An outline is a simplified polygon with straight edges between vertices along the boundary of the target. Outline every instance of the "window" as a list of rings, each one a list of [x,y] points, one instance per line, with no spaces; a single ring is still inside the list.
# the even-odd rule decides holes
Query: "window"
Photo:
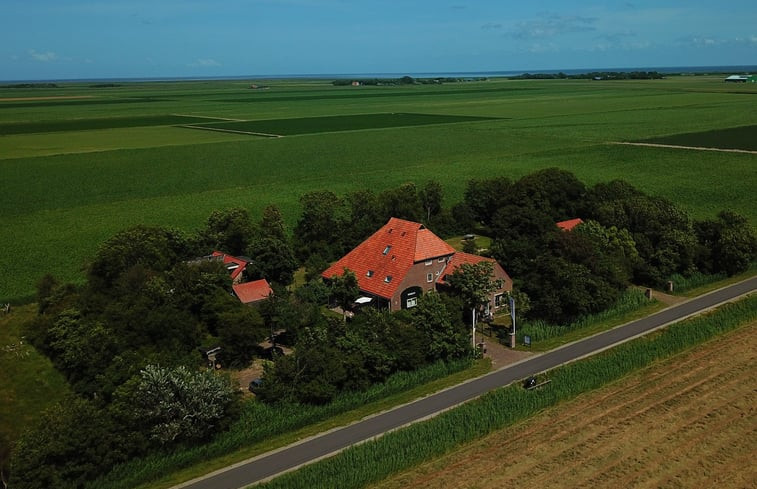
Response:
[[[386,276],[384,280],[386,283],[390,283],[392,279],[392,277],[393,276],[390,275]]]
[[[408,298],[406,301],[406,308],[411,308],[417,306],[418,297],[412,297],[412,298]]]
[[[429,259],[425,261],[425,265],[428,266],[432,265],[433,263],[433,259]]]
[[[372,277],[374,273],[373,270],[369,270],[366,272],[366,276],[370,278],[371,277]]]
[[[505,296],[502,294],[497,294],[499,295],[495,295],[494,299],[495,307],[500,307],[506,304]]]
[[[441,257],[436,260],[440,263],[444,263],[445,261],[445,257]]]
[[[384,250],[383,253],[383,255],[387,255],[388,253],[391,249],[391,245],[387,245]]]
[[[428,273],[427,276],[427,282],[432,282],[433,280],[433,275],[432,273]]]

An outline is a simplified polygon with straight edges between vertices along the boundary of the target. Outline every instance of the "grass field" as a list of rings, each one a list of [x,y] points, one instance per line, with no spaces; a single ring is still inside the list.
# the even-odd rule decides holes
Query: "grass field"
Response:
[[[520,424],[494,433],[442,457],[370,487],[374,489],[414,488],[490,489],[515,486],[523,488],[608,487],[656,488],[661,487],[702,487],[739,488],[752,487],[757,477],[757,469],[753,462],[757,424],[757,393],[754,389],[757,373],[754,368],[757,348],[757,323],[751,323],[686,353],[680,354],[606,387],[550,409]]]
[[[31,304],[21,307],[13,308],[10,314],[0,313],[0,388],[0,438],[15,441],[24,429],[37,419],[42,411],[61,399],[70,392],[66,381],[45,356],[37,352],[24,338],[21,331],[23,323],[32,319],[37,313],[36,307]]]
[[[200,228],[213,209],[244,205],[254,216],[268,204],[278,204],[291,226],[299,214],[298,198],[307,191],[330,189],[340,194],[363,187],[378,191],[412,181],[420,185],[433,178],[443,184],[447,203],[458,202],[469,179],[505,175],[516,178],[540,168],[557,166],[573,172],[588,184],[622,177],[646,192],[668,196],[698,218],[709,217],[726,207],[742,213],[757,225],[757,155],[707,152],[607,144],[756,125],[757,115],[743,108],[753,102],[757,87],[726,87],[719,77],[672,77],[665,80],[597,82],[585,80],[495,80],[434,86],[370,87],[334,87],[325,80],[264,81],[269,90],[250,90],[246,81],[208,81],[124,83],[119,86],[95,88],[84,84],[63,84],[57,89],[0,89],[0,177],[0,301],[21,300],[33,294],[35,282],[47,271],[64,280],[81,281],[83,268],[100,243],[119,230],[137,224],[164,225],[189,230]],[[291,129],[300,128],[282,139],[174,127],[182,121],[208,124],[214,119],[234,119],[262,127],[281,120]],[[435,123],[420,125],[377,124],[365,114],[422,114]],[[312,133],[314,121],[341,121],[336,126],[364,130]]]

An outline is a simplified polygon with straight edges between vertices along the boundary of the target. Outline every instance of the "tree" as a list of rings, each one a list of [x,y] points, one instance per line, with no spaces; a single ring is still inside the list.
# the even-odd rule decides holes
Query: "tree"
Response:
[[[529,174],[523,177],[514,184],[512,189],[513,193],[511,202],[520,205],[528,205],[538,209],[550,216],[553,222],[583,215],[586,189],[583,183],[570,172],[557,168],[547,168]]]
[[[430,224],[432,216],[436,216],[442,209],[443,195],[443,190],[441,184],[437,181],[431,180],[430,179],[419,193],[419,196],[421,203],[426,211],[426,224]]]
[[[44,412],[38,423],[23,434],[17,443],[13,454],[9,487],[22,489],[74,488],[84,487],[85,483],[108,471],[117,463],[125,461],[127,457],[134,454],[135,447],[127,442],[129,438],[126,432],[111,420],[105,411],[96,408],[94,403],[72,396]]]
[[[344,268],[342,275],[335,275],[329,278],[330,292],[330,296],[343,311],[343,317],[346,321],[347,312],[351,310],[355,300],[359,294],[359,290],[357,278],[354,271]]]
[[[494,263],[490,261],[482,261],[475,264],[463,264],[447,277],[446,281],[455,292],[461,297],[466,308],[472,311],[471,321],[472,325],[472,340],[475,346],[476,313],[479,308],[490,301],[492,294],[503,286],[503,280],[494,277]]]
[[[262,237],[273,238],[285,242],[287,242],[289,238],[284,221],[283,216],[277,206],[273,205],[267,205],[263,211],[261,220],[259,224],[259,233]]]
[[[724,272],[730,276],[747,270],[749,266],[757,257],[757,238],[747,219],[731,211],[721,211],[715,220],[708,220],[695,222],[694,227],[699,245],[697,260],[697,266],[703,273],[715,273]]]
[[[336,259],[344,252],[344,235],[348,221],[348,213],[344,201],[331,191],[326,190],[307,193],[299,198],[302,209],[300,217],[294,229],[295,250],[300,260],[304,260],[316,252],[328,260]]]
[[[118,280],[125,276],[128,272],[140,267],[144,272],[145,277],[155,273],[168,270],[177,262],[186,258],[188,247],[187,239],[181,232],[169,229],[143,226],[139,226],[119,232],[100,246],[89,268],[88,276],[90,288],[100,293],[114,293],[119,291],[111,290]],[[128,289],[119,292],[128,292],[129,282],[124,282]]]
[[[378,198],[385,220],[394,217],[411,221],[420,221],[422,214],[422,206],[418,194],[417,189],[414,183],[405,183],[396,188],[386,190],[380,193]]]
[[[491,226],[493,217],[498,210],[510,202],[513,183],[508,177],[498,177],[487,180],[470,180],[467,184],[464,194],[464,202],[472,212],[476,221],[482,223],[486,226]]]
[[[237,392],[228,379],[210,370],[194,372],[183,366],[165,368],[154,365],[148,365],[117,392],[118,403],[132,405],[131,422],[141,427],[161,446],[165,446],[180,442],[206,440],[216,432],[225,428],[229,421],[237,400]]]
[[[445,303],[437,292],[430,292],[421,296],[416,307],[411,310],[413,323],[418,330],[423,332],[426,339],[427,347],[426,359],[433,361],[441,359],[446,360],[463,357],[469,350],[464,329],[459,328],[447,309]]]
[[[252,257],[252,262],[248,265],[247,270],[248,274],[254,279],[264,278],[271,282],[275,282],[284,285],[288,285],[293,281],[294,273],[298,267],[298,263],[293,250],[288,241],[281,240],[273,237],[263,237],[254,240],[247,250],[248,254]]]
[[[260,314],[255,308],[239,304],[236,309],[224,312],[219,316],[217,327],[221,350],[220,356],[225,366],[240,368],[247,367],[257,350],[259,344],[268,334]]]
[[[224,210],[216,210],[211,213],[207,220],[205,229],[201,233],[208,246],[232,255],[242,255],[249,245],[254,233],[254,228],[248,211],[243,208],[237,207]]]

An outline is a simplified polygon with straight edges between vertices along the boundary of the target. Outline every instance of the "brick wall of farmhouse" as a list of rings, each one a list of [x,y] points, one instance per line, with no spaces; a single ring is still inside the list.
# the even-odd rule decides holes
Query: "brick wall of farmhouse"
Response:
[[[392,312],[403,308],[402,300],[402,293],[411,287],[415,286],[420,287],[424,294],[431,290],[435,290],[435,283],[438,278],[443,275],[449,256],[433,258],[428,265],[427,261],[423,261],[415,263],[406,275],[403,281],[392,298],[391,308]],[[431,274],[431,281],[428,281],[428,274]]]

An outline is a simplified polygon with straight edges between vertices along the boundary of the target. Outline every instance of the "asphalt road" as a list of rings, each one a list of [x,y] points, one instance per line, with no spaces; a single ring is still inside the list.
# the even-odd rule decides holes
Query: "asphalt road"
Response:
[[[521,379],[598,352],[645,333],[753,291],[757,289],[757,276],[747,280],[680,304],[647,317],[562,347],[488,374],[427,397],[342,428],[328,432],[298,443],[215,472],[202,478],[179,485],[174,488],[207,489],[240,489],[324,457],[358,443],[438,413]]]

